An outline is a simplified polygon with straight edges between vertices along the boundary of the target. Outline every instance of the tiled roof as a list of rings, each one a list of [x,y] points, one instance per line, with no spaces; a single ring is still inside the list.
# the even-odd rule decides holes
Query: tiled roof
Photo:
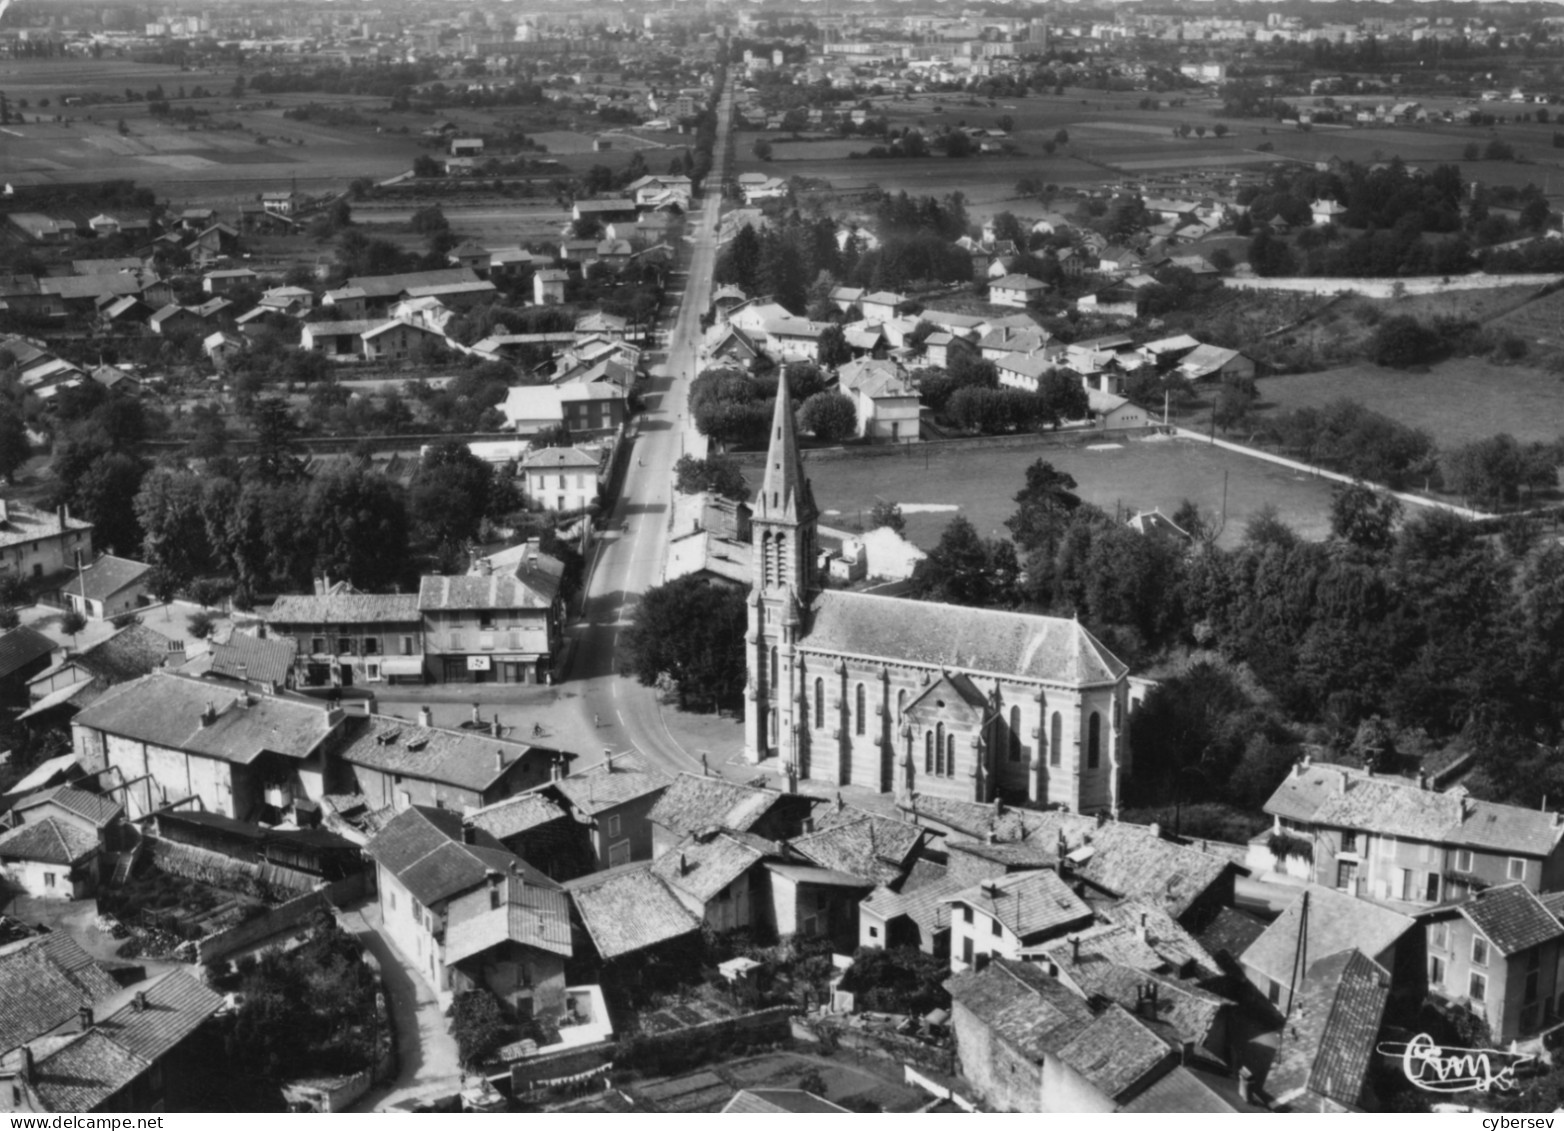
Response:
[[[1119,1109],[1127,1113],[1152,1114],[1194,1114],[1263,1113],[1269,1110],[1254,1102],[1242,1100],[1237,1091],[1234,1080],[1181,1064],[1154,1082]]]
[[[392,275],[356,277],[347,281],[349,286],[361,290],[366,296],[384,298],[393,297],[406,290],[460,283],[475,283],[480,281],[471,268],[440,269]]]
[[[725,828],[745,832],[756,824],[784,795],[778,791],[730,782],[723,779],[690,773],[682,773],[676,777],[650,811],[649,820],[682,836],[708,828]]]
[[[1167,1042],[1118,1004],[1111,1004],[1088,1026],[1057,1050],[1057,1056],[1076,1071],[1105,1097],[1116,1098],[1134,1086],[1174,1055]]]
[[[1308,967],[1300,998],[1282,1034],[1277,1055],[1266,1081],[1267,1091],[1278,1105],[1286,1104],[1309,1092],[1349,1108],[1359,1105],[1390,990],[1390,973],[1357,949],[1331,953]]]
[[[494,784],[519,761],[527,758],[541,764],[551,762],[557,752],[477,731],[464,731],[422,726],[407,720],[381,715],[372,715],[346,720],[349,738],[336,756],[348,764],[482,792]]]
[[[577,448],[566,448],[550,447],[528,454],[522,461],[522,466],[529,470],[549,469],[556,470],[567,468],[587,468],[595,471],[599,465],[599,459]]]
[[[1203,1047],[1211,1041],[1221,1015],[1231,1004],[1224,998],[1175,979],[1117,963],[1088,964],[1083,968],[1064,967],[1066,973],[1090,996],[1099,995],[1133,1012],[1137,1007],[1155,1010],[1155,1020],[1171,1028],[1181,1041],[1191,1041]],[[1144,993],[1148,997],[1155,990],[1154,1002],[1142,1003],[1140,998]]]
[[[158,672],[111,689],[77,715],[74,723],[132,739],[233,763],[248,764],[265,751],[301,759],[309,757],[338,725],[322,704],[264,696],[245,704],[244,693],[178,675]],[[204,723],[204,712],[210,703],[218,714],[209,724]]]
[[[1053,1054],[1091,1024],[1094,1016],[1086,1002],[1035,965],[996,957],[982,970],[960,972],[944,983],[954,1001],[970,1012],[1019,1054],[1037,1063]]]
[[[1518,881],[1480,891],[1459,905],[1458,909],[1503,955],[1510,956],[1564,936],[1564,928],[1538,897]]]
[[[420,902],[428,908],[486,882],[490,875],[509,873],[515,866],[522,869],[528,881],[546,888],[556,885],[509,851],[483,844],[463,844],[462,819],[456,812],[413,805],[395,816],[366,845],[363,851],[389,872]]]
[[[866,814],[858,818],[798,837],[791,843],[799,853],[821,866],[865,877],[873,882],[888,882],[900,877],[910,857],[928,835],[926,831],[901,821]]]
[[[836,1113],[848,1113],[848,1109],[801,1089],[746,1089],[738,1092],[723,1109],[721,1113],[762,1114],[791,1113],[795,1114]]]
[[[1116,682],[1127,669],[1076,620],[922,602],[911,609],[905,600],[844,591],[823,591],[814,600],[803,645],[807,652],[876,658],[884,657],[935,667],[1026,678],[1082,686]]]
[[[280,625],[333,625],[345,627],[352,624],[375,623],[399,623],[418,624],[421,620],[417,596],[412,594],[367,594],[342,592],[322,596],[310,595],[288,595],[280,597],[275,601],[266,617],[268,623]]]
[[[422,611],[491,609],[497,610],[520,609],[549,609],[559,593],[559,577],[551,573],[519,566],[515,575],[496,574],[488,576],[448,576],[428,575],[421,579],[418,607]]]
[[[80,1008],[116,994],[119,985],[66,932],[54,932],[48,935],[32,937],[0,948],[0,1054],[10,1050],[75,1019]]]
[[[14,811],[22,813],[50,802],[65,811],[81,818],[100,828],[112,822],[122,811],[122,806],[107,797],[65,785],[60,785],[43,790],[23,798],[14,807]]]
[[[0,837],[0,859],[13,859],[65,866],[70,866],[87,857],[98,849],[99,843],[97,836],[70,823],[50,816],[23,824]]]
[[[1240,957],[1242,964],[1285,986],[1292,981],[1300,927],[1306,901],[1308,908],[1304,961],[1309,964],[1318,957],[1356,948],[1376,960],[1414,926],[1413,920],[1395,911],[1311,883]]]
[[[1265,930],[1266,922],[1245,912],[1232,908],[1222,907],[1218,911],[1200,932],[1198,937],[1202,945],[1213,954],[1226,953],[1235,958],[1242,954]]]
[[[28,664],[52,654],[56,647],[52,640],[28,626],[22,625],[0,634],[0,678],[9,675]]]
[[[968,905],[996,919],[1022,940],[1045,931],[1056,931],[1090,923],[1092,911],[1054,871],[1040,870],[1006,875],[971,886],[947,898],[947,902],[957,902]]]
[[[335,320],[324,320],[305,323],[302,328],[314,340],[323,337],[348,336],[361,336],[390,322],[384,318],[372,318],[370,319]]]
[[[1041,811],[918,795],[898,802],[898,808],[907,818],[925,827],[940,829],[974,840],[985,840],[989,832],[993,832],[997,843],[1015,842],[1040,845],[1050,850],[1057,848],[1060,832],[1064,833],[1070,845],[1079,845],[1087,832],[1099,827],[1095,818],[1053,810]]]
[[[565,817],[565,811],[547,797],[533,791],[515,796],[489,806],[468,812],[466,822],[500,840]]]
[[[1080,984],[1095,981],[1099,971],[1116,965],[1147,973],[1168,969],[1169,963],[1127,924],[1103,923],[1089,928],[1024,949],[1023,955],[1046,954],[1073,980]]]
[[[1555,813],[1473,799],[1460,792],[1439,792],[1425,789],[1406,779],[1372,776],[1362,769],[1326,763],[1316,763],[1293,771],[1266,802],[1265,812],[1299,822],[1499,852],[1537,856],[1549,856],[1564,836],[1564,824]]]
[[[1117,895],[1157,902],[1176,918],[1184,914],[1234,867],[1229,861],[1165,840],[1146,827],[1118,822],[1111,822],[1086,834],[1086,848],[1070,854],[1075,858],[1090,853],[1075,869],[1082,878]]]
[[[896,893],[885,887],[878,888],[863,901],[861,908],[888,923],[904,915],[911,919],[925,936],[950,927],[950,913],[947,899],[968,887],[964,881],[949,877],[942,877],[912,890]]]
[[[6,518],[0,525],[0,548],[6,548],[60,535],[67,532],[79,532],[91,530],[92,524],[67,515],[63,528],[56,511],[42,511],[15,501],[8,503]]]
[[[1222,976],[1221,968],[1195,937],[1158,905],[1134,899],[1123,899],[1105,904],[1095,904],[1094,909],[1099,919],[1106,923],[1128,927],[1137,931],[1144,927],[1146,944],[1167,964],[1168,969],[1184,977],[1202,981],[1215,980]]]
[[[504,894],[498,908],[490,908],[484,892],[481,910],[458,919],[454,913],[446,932],[444,958],[449,966],[509,941],[568,957],[572,954],[568,898],[557,885],[540,886],[521,873],[512,870],[504,878]]]
[[[595,815],[667,788],[672,780],[666,775],[649,767],[639,756],[620,754],[611,763],[605,760],[579,770],[553,783],[552,787],[568,799],[574,808],[589,815]]]
[[[131,624],[99,643],[61,661],[60,667],[74,666],[90,674],[104,684],[120,684],[143,677],[160,668],[168,657],[169,639],[143,624]]]
[[[142,579],[152,568],[147,563],[105,554],[89,564],[68,584],[69,592],[78,595],[85,593],[86,598],[104,600]]]
[[[297,647],[296,640],[286,636],[274,636],[263,639],[246,633],[236,631],[230,634],[225,642],[212,644],[209,649],[210,660],[209,671],[214,674],[236,679],[242,678],[280,686],[284,684],[293,664]]]
[[[689,934],[699,928],[699,921],[644,863],[584,877],[565,884],[581,920],[602,958],[610,960]]]
[[[118,1091],[150,1068],[152,1062],[130,1051],[96,1029],[49,1041],[40,1056],[35,1049],[32,1083],[45,1110],[87,1112],[95,1111]]]
[[[692,836],[658,857],[651,865],[651,872],[667,884],[684,892],[704,904],[770,854],[760,839],[720,832],[708,837]]]

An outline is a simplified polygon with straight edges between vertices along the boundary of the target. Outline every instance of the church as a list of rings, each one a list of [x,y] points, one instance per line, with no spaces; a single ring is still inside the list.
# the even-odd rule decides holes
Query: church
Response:
[[[761,488],[752,505],[753,574],[746,638],[746,758],[755,764],[775,757],[788,778],[864,786],[885,793],[988,802],[1002,797],[1086,813],[1118,809],[1120,778],[1132,769],[1125,720],[1150,684],[1129,678],[1127,668],[1076,620],[931,603],[822,588],[819,583],[817,511],[798,448],[790,394],[784,379],[779,387]]]

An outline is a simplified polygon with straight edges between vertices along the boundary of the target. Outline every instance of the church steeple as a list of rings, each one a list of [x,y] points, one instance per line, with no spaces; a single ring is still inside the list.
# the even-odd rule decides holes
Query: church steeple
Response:
[[[779,378],[764,477],[753,515],[755,519],[799,523],[811,523],[817,518],[812,494],[798,450],[794,414],[788,382],[784,372]]]

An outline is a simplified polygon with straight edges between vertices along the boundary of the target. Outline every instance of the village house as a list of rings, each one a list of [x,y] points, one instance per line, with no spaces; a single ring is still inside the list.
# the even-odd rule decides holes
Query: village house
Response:
[[[105,554],[83,567],[65,593],[71,607],[90,620],[109,620],[152,603],[145,583],[152,568],[145,563]]]
[[[602,761],[577,771],[559,776],[538,791],[551,798],[582,827],[596,869],[603,870],[638,861],[653,859],[654,841],[650,813],[673,780],[648,766],[638,754],[618,754],[606,749]]]
[[[524,1019],[556,1019],[565,1012],[565,962],[573,953],[567,900],[558,885],[484,834],[463,823],[459,813],[416,805],[399,813],[366,845],[365,852],[375,863],[380,914],[385,934],[433,991],[442,1010],[461,992],[480,987],[491,989]]]
[[[1034,946],[1058,935],[1090,925],[1093,920],[1091,909],[1051,870],[1032,870],[989,879],[944,899],[951,909],[950,963],[953,971],[962,972],[996,957],[1018,959],[1022,947]]]
[[[774,841],[798,836],[818,799],[696,773],[682,773],[675,777],[647,814],[652,827],[654,857],[665,854],[694,833],[713,828],[751,834]]]
[[[315,703],[267,697],[176,674],[158,672],[108,690],[72,720],[73,747],[82,766],[90,772],[115,771],[125,784],[124,803],[133,820],[180,800],[194,799],[204,809],[241,820],[282,819],[300,800],[317,804],[324,794],[328,750],[341,734],[344,714]]]
[[[651,873],[649,864],[641,863],[575,878],[564,885],[583,931],[597,957],[607,964],[635,955],[672,957],[689,953],[689,948],[697,942],[702,919],[687,908],[660,878]]]
[[[70,516],[68,508],[62,505],[53,511],[43,511],[21,503],[0,499],[0,568],[8,568],[19,577],[32,580],[54,578],[92,558],[92,524]],[[64,577],[59,579],[63,588]]]
[[[1273,828],[1249,841],[1248,864],[1257,874],[1280,873],[1306,879],[1355,897],[1396,902],[1398,906],[1427,906],[1457,901],[1483,888],[1517,880],[1536,893],[1564,888],[1564,815],[1474,799],[1459,788],[1439,793],[1423,783],[1346,766],[1305,760],[1277,787],[1263,808],[1273,819]]]
[[[291,638],[295,644],[295,677],[299,687],[344,686],[377,682],[424,682],[424,628],[416,594],[362,594],[344,583],[320,583],[315,594],[278,596],[266,617],[269,632]]]
[[[223,640],[209,640],[207,649],[178,668],[181,672],[212,680],[246,686],[259,693],[275,695],[294,688],[296,684],[295,662],[297,651],[296,640],[287,636],[262,637],[234,629]]]
[[[530,861],[552,879],[560,882],[595,872],[597,862],[584,835],[585,826],[572,817],[563,806],[539,789],[534,789],[468,812],[464,815],[464,822],[499,841],[505,848]]]
[[[1484,889],[1458,904],[1421,913],[1428,955],[1428,994],[1448,1006],[1465,1007],[1486,1021],[1493,1038],[1502,1044],[1525,1039],[1564,1020],[1564,989],[1559,972],[1564,953],[1564,929],[1558,918],[1564,899],[1555,894],[1540,898],[1521,883],[1508,883]]]
[[[1046,293],[1048,285],[1028,276],[1011,274],[996,280],[989,286],[989,300],[992,304],[1024,308],[1033,305]]]
[[[173,641],[145,625],[132,623],[107,638],[79,650],[70,650],[53,665],[30,680],[26,689],[30,707],[17,718],[35,725],[66,721],[77,712],[94,701],[109,688],[138,679],[160,669],[178,667],[184,659],[183,643]]]
[[[1299,1007],[1282,1031],[1281,1041],[1265,1084],[1275,1109],[1286,1112],[1350,1113],[1369,1109],[1374,1097],[1370,1085],[1381,1025],[1391,993],[1391,978],[1386,968],[1357,948],[1331,952],[1311,963],[1304,972]]]
[[[562,563],[540,552],[532,542],[529,551],[512,569],[483,576],[425,576],[421,582],[418,607],[423,619],[428,676],[437,683],[551,683],[563,635],[564,612],[561,591]]]
[[[122,807],[107,798],[69,786],[56,786],[21,799],[12,809],[13,820],[21,822],[0,838],[0,867],[12,888],[33,898],[49,900],[74,900],[94,897],[98,888],[101,850],[116,846],[107,842],[109,831],[122,815]]]
[[[507,399],[497,406],[506,419],[507,426],[521,435],[532,435],[545,429],[563,426],[573,435],[616,430],[627,417],[625,393],[612,383],[598,382],[589,384],[573,383],[562,385],[520,385],[509,388]]]
[[[377,714],[352,718],[347,722],[332,760],[332,792],[362,794],[371,808],[390,808],[398,812],[417,806],[460,811],[491,805],[546,782],[563,770],[571,755],[506,738],[497,719],[486,729],[458,730],[433,726],[428,708],[419,708],[416,722]]]
[[[565,512],[585,511],[596,503],[598,496],[598,458],[581,449],[550,447],[529,453],[521,462],[520,469],[524,483],[524,493],[531,509]]]
[[[254,285],[259,280],[255,272],[247,268],[236,268],[209,271],[202,278],[202,289],[206,294],[216,296],[225,294],[232,290]]]

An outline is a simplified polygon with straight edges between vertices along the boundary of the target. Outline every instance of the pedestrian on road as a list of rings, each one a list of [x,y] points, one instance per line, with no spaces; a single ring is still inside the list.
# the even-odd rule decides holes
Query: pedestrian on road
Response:
[[[600,714],[594,713],[594,726],[600,729],[601,725],[601,721]]]

